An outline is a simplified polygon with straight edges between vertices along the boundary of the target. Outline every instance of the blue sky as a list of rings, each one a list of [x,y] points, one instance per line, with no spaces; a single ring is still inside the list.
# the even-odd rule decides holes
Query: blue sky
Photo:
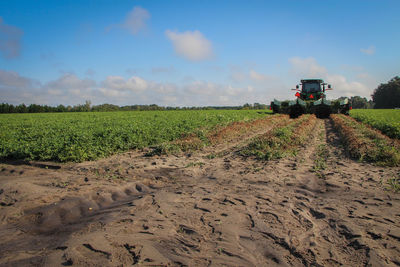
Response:
[[[238,1],[60,1],[36,1],[2,0],[0,6],[0,102],[29,104],[72,105],[91,100],[93,104],[108,103],[122,105],[155,103],[160,105],[181,106],[226,105],[241,105],[247,102],[267,103],[275,97],[281,99],[294,98],[291,89],[303,78],[322,78],[333,85],[330,98],[357,95],[369,97],[375,87],[400,73],[400,35],[398,31],[400,24],[400,1],[348,1]]]

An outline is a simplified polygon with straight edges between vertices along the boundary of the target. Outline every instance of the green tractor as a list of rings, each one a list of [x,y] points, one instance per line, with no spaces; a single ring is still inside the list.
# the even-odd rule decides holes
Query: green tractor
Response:
[[[351,104],[348,98],[342,98],[341,100],[331,101],[326,99],[325,91],[332,90],[331,86],[326,83],[321,79],[303,79],[301,82],[301,91],[299,85],[296,85],[296,89],[291,89],[295,91],[296,100],[290,101],[279,101],[275,99],[271,103],[270,108],[275,113],[282,113],[289,114],[291,118],[296,118],[303,114],[308,113],[315,114],[319,118],[325,118],[329,117],[331,113],[336,113],[349,114],[349,110],[352,110]]]

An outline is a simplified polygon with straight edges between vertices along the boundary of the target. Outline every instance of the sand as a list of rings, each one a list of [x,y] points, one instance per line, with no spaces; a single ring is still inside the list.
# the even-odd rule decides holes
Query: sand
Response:
[[[61,164],[40,162],[2,162],[0,168],[0,266],[128,266],[132,265],[157,266],[400,266],[400,194],[388,190],[386,180],[399,175],[400,168],[381,167],[355,161],[349,158],[329,120],[319,120],[307,147],[303,147],[296,156],[267,162],[243,157],[238,153],[253,137],[266,131],[252,133],[233,141],[216,145],[189,154],[146,157],[146,151],[133,151],[92,162]],[[327,153],[326,168],[313,171],[320,147],[325,147]]]

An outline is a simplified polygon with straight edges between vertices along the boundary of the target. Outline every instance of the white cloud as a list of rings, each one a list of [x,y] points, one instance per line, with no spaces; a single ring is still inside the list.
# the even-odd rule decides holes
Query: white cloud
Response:
[[[44,85],[44,88],[50,89],[67,90],[85,90],[93,88],[96,86],[96,82],[90,79],[81,79],[74,74],[70,73],[66,73],[62,75],[62,76],[55,80],[49,82]]]
[[[234,86],[230,84],[220,84],[211,82],[199,81],[194,81],[182,86],[183,91],[178,96],[178,100],[182,101],[183,105],[196,106],[240,105],[247,103],[261,102],[266,103],[266,92],[265,88],[256,88],[252,86]]]
[[[198,95],[215,95],[217,90],[217,85],[213,83],[209,82],[199,81],[194,81],[185,85],[184,89],[191,94]]]
[[[375,46],[369,46],[369,47],[365,49],[363,48],[360,49],[361,52],[368,55],[372,55],[374,54],[376,49],[375,50]]]
[[[141,7],[137,6],[136,6],[128,13],[125,19],[122,23],[118,24],[111,25],[105,28],[107,32],[115,28],[121,28],[126,30],[133,35],[137,35],[138,33],[146,28],[146,24],[147,22],[150,18],[151,17],[149,12],[145,9]]]
[[[17,104],[23,103],[28,104],[34,103],[39,104],[56,105],[60,104],[67,105],[83,104],[88,99],[94,104],[108,103],[120,105],[147,104],[152,104],[178,106],[243,105],[244,103],[267,102],[268,92],[265,86],[258,86],[246,85],[240,86],[232,84],[222,84],[206,81],[201,81],[193,79],[188,79],[181,84],[151,81],[139,76],[132,76],[128,78],[120,76],[108,76],[103,81],[99,82],[86,78],[81,78],[74,74],[70,73],[65,73],[56,79],[43,84],[19,75],[18,73],[0,70],[0,87],[2,94],[2,100],[8,103]]]
[[[308,76],[310,78],[318,78],[318,77],[327,73],[327,71],[325,67],[319,65],[314,58],[310,57],[311,58],[306,58],[294,57],[289,59],[292,69],[292,71],[296,73],[304,76]]]
[[[272,77],[268,75],[262,74],[258,72],[257,72],[254,70],[250,70],[249,72],[249,76],[251,80],[259,82],[264,82],[272,79],[274,77]]]
[[[283,79],[282,79],[277,76],[259,72],[253,69],[252,66],[237,66],[233,65],[229,67],[229,71],[228,79],[231,81],[235,88],[242,88],[241,92],[237,94],[242,104],[245,103],[270,103],[274,98],[283,100],[291,98],[291,91],[289,90],[290,86],[285,83]]]
[[[47,91],[50,95],[59,96],[63,94],[63,91],[62,90],[54,89],[50,89]]]
[[[171,41],[174,47],[176,54],[188,60],[193,61],[199,61],[206,60],[212,58],[213,54],[213,50],[212,45],[210,41],[204,37],[202,33],[198,31],[188,31],[181,33],[168,30],[165,33],[166,35]]]
[[[0,16],[0,51],[5,58],[15,58],[19,56],[20,55],[21,45],[21,40],[23,33],[20,29],[14,26],[8,25],[4,23],[2,18]]]
[[[138,6],[132,9],[128,14],[123,24],[122,23],[122,27],[128,30],[131,34],[136,35],[138,32],[146,27],[146,22],[150,17],[150,16],[149,12],[145,9]]]
[[[85,78],[86,79],[81,79],[74,74],[70,73],[65,73],[57,79],[49,82],[44,85],[38,89],[40,93],[39,97],[41,102],[49,102],[57,100],[60,102],[65,101],[69,104],[76,104],[81,103],[85,100],[91,98],[95,89],[96,89],[97,83],[93,80]],[[57,98],[62,97],[59,99]]]
[[[114,89],[107,88],[101,87],[103,88],[99,88],[99,90],[103,95],[107,97],[112,98],[126,97],[128,94],[128,92],[127,91],[123,91]]]
[[[162,105],[181,106],[197,106],[220,105],[235,105],[244,104],[244,101],[251,102],[250,99],[261,99],[256,96],[259,93],[252,86],[240,87],[204,81],[192,80],[180,85],[172,83],[162,83],[146,80],[140,77],[132,77],[128,79],[118,76],[109,76],[106,80],[102,82],[99,91],[103,96],[107,98],[106,102],[124,105],[133,104],[149,104],[154,103]],[[133,90],[129,86],[131,80],[140,81],[143,86],[140,90]]]
[[[143,91],[147,89],[149,85],[147,81],[137,76],[133,76],[125,80],[123,77],[119,76],[108,76],[105,81],[102,82],[103,87],[108,89],[124,91],[125,90],[129,90],[133,92],[138,92]]]
[[[153,83],[155,82],[151,83],[151,88],[149,88],[157,93],[162,94],[168,94],[175,93],[176,91],[177,86],[175,84],[169,83]]]
[[[348,81],[344,76],[340,75],[327,75],[326,82],[333,85],[332,86],[334,90],[334,95],[339,96],[345,96],[349,97],[354,96],[356,95],[365,97],[369,97],[372,91],[371,89],[370,89],[365,85],[360,82],[356,81]]]
[[[176,90],[176,85],[167,83],[158,83],[144,79],[138,76],[133,76],[126,79],[120,76],[108,76],[101,84],[99,91],[102,95],[107,97],[107,102],[118,104],[139,104],[164,103],[168,99],[172,99]]]
[[[291,71],[300,79],[305,78],[319,78],[324,79],[324,81],[332,85],[334,91],[329,91],[328,98],[337,98],[341,96],[353,96],[357,95],[365,97],[369,97],[372,91],[372,88],[370,88],[366,85],[358,81],[349,81],[345,76],[338,74],[330,74],[326,68],[318,64],[314,58],[305,58],[296,57],[288,59],[292,67]]]
[[[25,77],[24,77],[19,74],[15,72],[11,71],[0,70],[0,83],[1,97],[2,101],[12,104],[28,103],[32,103],[38,94],[37,92],[41,85],[38,81]],[[41,104],[43,102],[37,101],[35,102]]]
[[[172,104],[177,103],[178,99],[176,96],[164,96],[162,100],[163,103],[167,103],[167,105],[174,105]]]
[[[51,105],[55,104],[74,105],[82,103],[86,100],[90,100],[94,99],[95,94],[97,90],[97,85],[96,81],[87,78],[81,79],[76,75],[72,73],[65,73],[55,80],[46,83],[42,86],[36,90],[38,94],[34,96],[31,102],[38,102]]]
[[[38,82],[32,79],[21,76],[17,73],[12,71],[8,71],[0,70],[0,88],[13,88],[18,89],[29,88],[37,86],[39,86]]]

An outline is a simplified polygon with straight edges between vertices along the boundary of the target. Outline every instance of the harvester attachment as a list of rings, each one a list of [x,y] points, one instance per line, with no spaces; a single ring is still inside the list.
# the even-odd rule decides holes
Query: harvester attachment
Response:
[[[326,98],[322,98],[314,102],[313,103],[314,107],[314,111],[315,115],[319,118],[326,118],[330,116],[332,109],[332,105],[331,101],[324,99]]]
[[[282,102],[275,99],[274,100],[273,102],[272,100],[270,107],[271,107],[270,109],[275,113],[285,113],[283,112],[282,111]]]
[[[339,113],[340,113],[344,114],[349,115],[349,111],[352,109],[351,104],[351,103],[348,98],[346,98],[340,101],[340,103]]]
[[[290,118],[296,118],[300,116],[305,113],[306,113],[307,106],[305,101],[304,101],[299,98],[298,98],[294,101],[290,101],[289,104],[289,112]]]

